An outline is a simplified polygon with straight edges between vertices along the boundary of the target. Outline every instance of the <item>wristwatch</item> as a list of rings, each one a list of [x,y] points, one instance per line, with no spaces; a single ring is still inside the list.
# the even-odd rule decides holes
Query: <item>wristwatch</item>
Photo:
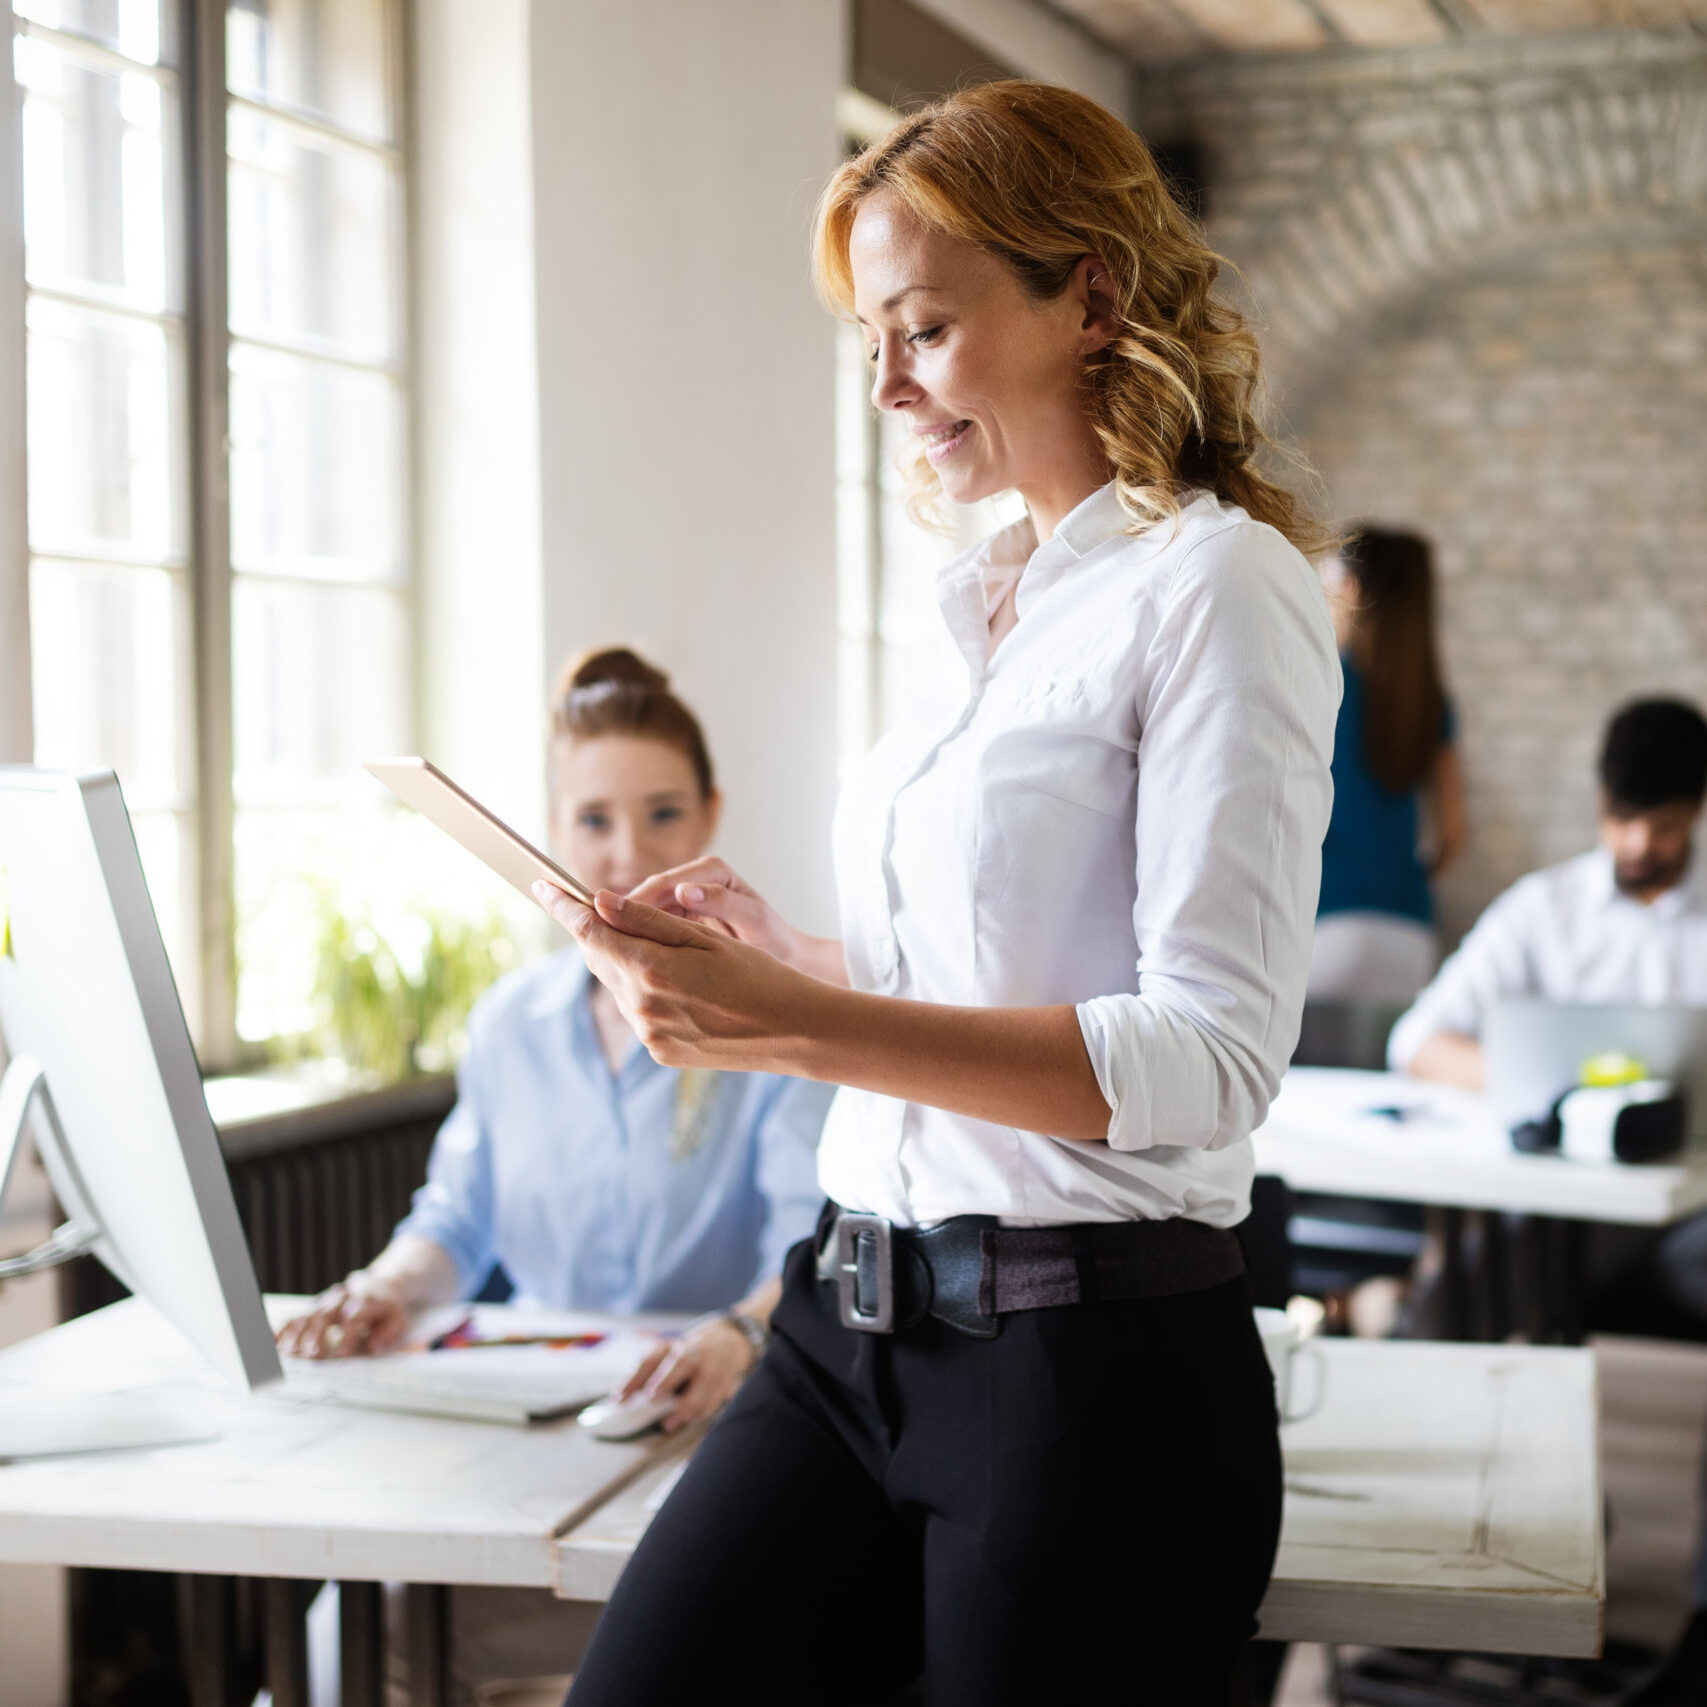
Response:
[[[737,1310],[729,1310],[720,1319],[732,1326],[743,1336],[751,1348],[755,1366],[763,1357],[772,1338],[768,1326],[753,1315]]]

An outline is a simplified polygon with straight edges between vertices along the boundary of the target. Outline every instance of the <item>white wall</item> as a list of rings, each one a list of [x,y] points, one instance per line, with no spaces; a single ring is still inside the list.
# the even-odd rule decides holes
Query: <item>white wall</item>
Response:
[[[540,823],[544,694],[561,659],[590,644],[629,641],[661,662],[705,721],[728,801],[722,850],[804,926],[831,929],[835,914],[827,845],[837,758],[833,324],[811,294],[806,248],[812,200],[839,157],[835,101],[846,77],[847,15],[841,0],[417,0],[417,370],[421,413],[422,745],[518,821]],[[928,8],[1024,72],[1072,84],[1124,114],[1129,80],[1123,63],[1032,0],[921,0]]]
[[[722,850],[803,926],[828,930],[835,916],[826,842],[836,771],[836,698],[833,321],[814,301],[806,263],[812,200],[838,159],[835,101],[844,73],[844,12],[834,0],[623,0],[537,0],[532,9],[532,83],[545,646],[551,660],[593,643],[632,641],[666,667],[704,720],[729,802]]]
[[[519,826],[542,830],[546,659],[539,531],[540,469],[533,277],[533,167],[528,88],[529,0],[415,0],[415,369],[419,416],[417,542],[421,606],[419,735],[424,750]]]

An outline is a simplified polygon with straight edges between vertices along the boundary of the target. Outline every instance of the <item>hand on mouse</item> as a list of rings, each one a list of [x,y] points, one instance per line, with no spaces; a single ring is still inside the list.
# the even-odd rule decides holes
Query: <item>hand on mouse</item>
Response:
[[[669,1434],[715,1414],[733,1395],[756,1361],[755,1350],[738,1328],[723,1320],[704,1322],[677,1342],[663,1344],[651,1351],[616,1394],[619,1403],[641,1395],[650,1398],[674,1397],[674,1407],[660,1425]]]

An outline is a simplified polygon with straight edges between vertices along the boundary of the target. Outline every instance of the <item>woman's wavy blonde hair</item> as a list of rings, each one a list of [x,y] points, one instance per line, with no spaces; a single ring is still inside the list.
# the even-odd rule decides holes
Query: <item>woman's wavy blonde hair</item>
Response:
[[[1334,543],[1294,494],[1265,476],[1258,464],[1274,447],[1254,416],[1261,364],[1255,339],[1239,312],[1211,294],[1221,263],[1175,200],[1143,141],[1101,106],[1068,89],[1022,79],[973,87],[909,115],[838,170],[819,199],[814,231],[814,270],[820,293],[834,311],[851,318],[854,296],[848,244],[859,206],[874,193],[887,190],[919,222],[1003,259],[1035,300],[1051,300],[1066,288],[1080,259],[1094,253],[1108,269],[1121,322],[1121,334],[1087,361],[1083,376],[1087,414],[1107,458],[1134,532],[1179,515],[1181,493],[1204,487],[1272,526],[1308,555]],[[916,444],[901,465],[913,512],[928,521],[942,492],[938,478]]]

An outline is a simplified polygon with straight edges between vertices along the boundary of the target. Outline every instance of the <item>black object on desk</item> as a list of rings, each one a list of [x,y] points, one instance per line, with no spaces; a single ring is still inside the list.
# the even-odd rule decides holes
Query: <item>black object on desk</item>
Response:
[[[1627,1102],[1611,1114],[1610,1153],[1616,1161],[1633,1164],[1660,1161],[1675,1155],[1684,1147],[1688,1129],[1688,1103],[1686,1093],[1677,1088],[1661,1096],[1641,1096]],[[1584,1087],[1573,1087],[1557,1098],[1543,1117],[1515,1124],[1509,1131],[1513,1145],[1520,1152],[1532,1154],[1557,1153],[1561,1148],[1569,1101]]]

